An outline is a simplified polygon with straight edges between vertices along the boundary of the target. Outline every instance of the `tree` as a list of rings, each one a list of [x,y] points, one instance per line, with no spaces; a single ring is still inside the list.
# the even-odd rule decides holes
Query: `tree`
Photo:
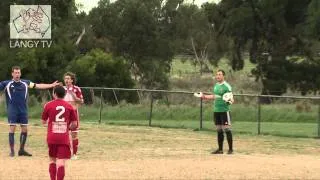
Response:
[[[249,52],[250,56],[250,61],[257,64],[256,68],[252,72],[263,85],[262,94],[274,94],[279,95],[285,93],[288,87],[295,89],[299,89],[304,95],[307,89],[302,87],[306,84],[312,89],[310,78],[296,78],[293,73],[311,71],[316,64],[310,46],[312,42],[304,35],[305,23],[308,18],[315,18],[309,16],[313,13],[307,13],[308,7],[310,12],[310,0],[293,0],[289,1],[285,0],[281,1],[275,0],[249,0],[245,1],[239,0],[225,0],[216,5],[207,6],[206,10],[208,15],[209,21],[215,24],[215,29],[222,35],[231,38],[233,42],[232,59],[232,65],[233,69],[238,70],[243,68],[244,62],[242,56],[243,52]],[[301,83],[301,81],[308,82],[308,83]]]
[[[23,77],[30,79],[36,82],[50,82],[54,80],[60,80],[65,70],[65,68],[72,59],[79,55],[77,48],[74,44],[82,27],[78,25],[79,20],[76,14],[76,8],[73,0],[66,0],[68,1],[60,0],[54,1],[42,0],[14,1],[8,0],[10,1],[1,1],[0,6],[3,11],[0,12],[0,24],[2,28],[0,30],[0,48],[3,53],[1,53],[1,57],[3,65],[2,71],[0,74],[10,76],[10,67],[13,65],[21,65],[23,72]],[[10,6],[14,4],[23,5],[33,5],[31,4],[51,5],[51,16],[52,44],[51,48],[35,48],[31,49],[17,48],[9,48],[9,28]]]
[[[191,4],[183,4],[179,6],[176,14],[173,19],[173,23],[175,28],[175,44],[177,47],[176,54],[191,55],[196,60],[195,64],[200,64],[200,72],[201,76],[204,70],[208,69],[207,64],[211,59],[212,64],[216,64],[215,60],[221,57],[218,50],[216,50],[218,45],[216,37],[213,28],[214,24],[209,23],[206,15],[203,9],[199,8],[195,5]]]
[[[108,54],[99,49],[94,49],[90,51],[90,52],[83,56],[75,59],[70,63],[67,69],[77,74],[78,84],[80,86],[91,86],[95,87],[97,86],[101,87],[116,88],[134,88],[134,83],[129,72],[127,63],[123,58],[119,57],[114,57],[110,54]],[[120,99],[125,99],[130,102],[134,102],[137,100],[136,97],[129,93],[123,92],[120,92]],[[112,93],[105,92],[104,97],[106,101],[114,102],[115,100]]]
[[[125,0],[112,3],[108,1],[102,1],[97,8],[93,9],[90,13],[91,19],[96,19],[92,23],[93,30],[98,38],[106,38],[110,43],[110,50],[114,55],[123,57],[127,60],[132,72],[140,82],[142,86],[149,88],[158,88],[165,87],[168,85],[163,85],[155,87],[150,86],[167,82],[167,80],[160,80],[151,76],[150,69],[157,69],[158,64],[161,68],[157,75],[159,77],[167,78],[166,74],[170,71],[170,63],[173,56],[173,50],[170,43],[170,22],[167,14],[163,10],[162,0],[152,0],[148,1],[140,0]],[[144,83],[153,80],[158,81],[154,83]]]
[[[312,0],[309,4],[307,12],[307,19],[306,21],[307,27],[305,31],[308,36],[316,38],[319,42],[320,38],[320,2],[316,0]]]

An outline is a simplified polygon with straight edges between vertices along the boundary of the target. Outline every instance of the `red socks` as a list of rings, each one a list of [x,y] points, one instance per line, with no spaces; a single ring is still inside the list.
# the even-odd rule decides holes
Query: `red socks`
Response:
[[[53,180],[63,180],[65,175],[65,168],[64,166],[60,166],[57,170],[56,165],[56,163],[50,163],[49,166],[50,179]]]
[[[52,180],[56,180],[56,163],[50,163],[49,165],[49,169],[50,179]]]
[[[57,180],[63,180],[65,175],[65,167],[64,166],[60,166],[57,171]]]
[[[79,144],[78,139],[74,139],[75,140],[72,140],[73,154],[77,154],[78,148],[78,142]]]

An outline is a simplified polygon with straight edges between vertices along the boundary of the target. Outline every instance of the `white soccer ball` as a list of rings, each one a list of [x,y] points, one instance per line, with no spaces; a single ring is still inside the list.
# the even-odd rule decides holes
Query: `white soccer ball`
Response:
[[[230,104],[231,104],[235,101],[234,100],[232,92],[228,92],[224,94],[223,93],[222,99],[226,102]]]

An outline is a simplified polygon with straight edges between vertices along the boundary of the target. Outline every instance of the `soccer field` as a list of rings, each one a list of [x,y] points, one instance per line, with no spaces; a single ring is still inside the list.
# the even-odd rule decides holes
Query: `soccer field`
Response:
[[[318,139],[306,138],[295,138],[268,136],[257,136],[234,133],[235,155],[211,155],[210,151],[216,147],[215,132],[211,131],[199,131],[136,126],[122,126],[90,124],[82,123],[80,138],[79,159],[67,161],[66,175],[65,179],[147,179],[320,179],[320,144]],[[33,153],[33,157],[8,157],[9,150],[8,143],[7,126],[1,122],[0,127],[1,132],[0,141],[0,179],[49,179],[48,168],[47,148],[45,142],[46,129],[38,126],[30,126],[30,131],[26,149]],[[19,133],[16,133],[16,150],[18,147]]]

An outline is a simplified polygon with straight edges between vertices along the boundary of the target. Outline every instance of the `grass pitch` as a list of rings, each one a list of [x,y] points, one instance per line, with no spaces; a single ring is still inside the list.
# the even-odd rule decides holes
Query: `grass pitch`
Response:
[[[173,179],[320,179],[320,173],[319,161],[320,157],[320,144],[318,139],[306,138],[297,138],[266,136],[256,136],[234,133],[235,155],[211,155],[210,151],[216,148],[216,135],[214,131],[193,131],[189,129],[175,129],[139,126],[128,126],[81,123],[79,159],[67,161],[66,175],[65,179]],[[49,179],[47,149],[45,141],[46,129],[42,127],[31,125],[26,149],[33,153],[34,157],[8,157],[9,150],[7,133],[8,127],[4,124],[0,124],[1,135],[0,138],[0,179]],[[18,147],[19,133],[16,133],[16,150]]]

